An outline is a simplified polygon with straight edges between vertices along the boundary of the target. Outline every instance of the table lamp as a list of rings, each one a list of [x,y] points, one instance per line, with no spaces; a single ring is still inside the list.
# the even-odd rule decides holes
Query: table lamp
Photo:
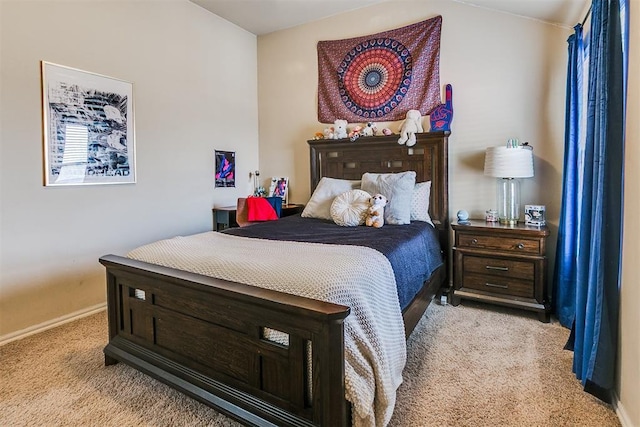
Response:
[[[533,162],[533,154],[531,146],[518,146],[513,147],[509,146],[487,147],[485,157],[484,174],[490,176],[498,178],[497,183],[498,215],[500,223],[514,225],[519,221],[520,207],[520,183],[518,178],[526,178],[534,176]]]

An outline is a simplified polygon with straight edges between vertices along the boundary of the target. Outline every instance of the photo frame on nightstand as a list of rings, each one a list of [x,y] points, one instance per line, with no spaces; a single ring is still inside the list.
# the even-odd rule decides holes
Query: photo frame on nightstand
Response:
[[[287,204],[288,195],[289,177],[272,177],[271,179],[269,192],[268,197],[281,197],[283,200],[283,204]]]

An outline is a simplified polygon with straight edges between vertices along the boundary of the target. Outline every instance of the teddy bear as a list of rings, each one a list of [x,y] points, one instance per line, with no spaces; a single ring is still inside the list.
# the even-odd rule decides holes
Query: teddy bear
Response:
[[[348,122],[346,120],[338,119],[334,121],[334,130],[333,139],[337,139],[348,138],[347,127]]]
[[[406,117],[400,128],[400,137],[398,143],[401,145],[405,144],[410,147],[416,144],[416,133],[423,132],[422,119],[421,112],[418,110],[410,110],[406,113]]]
[[[379,228],[384,225],[384,209],[388,202],[387,198],[381,194],[376,194],[369,199],[370,206],[366,213],[366,217],[365,224],[372,227]]]

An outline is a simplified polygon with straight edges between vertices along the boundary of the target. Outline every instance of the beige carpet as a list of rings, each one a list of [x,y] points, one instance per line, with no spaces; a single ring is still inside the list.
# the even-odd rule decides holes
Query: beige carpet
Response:
[[[437,305],[433,303],[408,341],[408,362],[391,426],[619,426],[614,410],[584,392],[571,372],[572,354],[562,349],[569,332],[556,323],[544,324],[527,314],[466,303],[457,307]],[[102,351],[107,336],[106,313],[100,313],[73,323],[0,347],[0,426],[234,426],[239,425],[213,410],[122,364],[104,367]]]

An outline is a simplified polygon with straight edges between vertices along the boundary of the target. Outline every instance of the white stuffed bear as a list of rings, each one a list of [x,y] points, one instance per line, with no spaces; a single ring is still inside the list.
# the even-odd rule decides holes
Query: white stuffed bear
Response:
[[[416,144],[416,133],[423,132],[422,119],[421,112],[418,110],[409,110],[406,114],[406,118],[402,124],[400,130],[400,137],[398,143],[401,145],[405,144],[410,147]]]
[[[366,226],[371,226],[377,228],[381,228],[384,224],[384,209],[388,202],[387,198],[381,194],[377,194],[370,198],[370,207],[368,208],[365,222]]]
[[[348,122],[346,120],[338,119],[334,121],[334,128],[333,139],[337,139],[348,138],[347,127]]]

